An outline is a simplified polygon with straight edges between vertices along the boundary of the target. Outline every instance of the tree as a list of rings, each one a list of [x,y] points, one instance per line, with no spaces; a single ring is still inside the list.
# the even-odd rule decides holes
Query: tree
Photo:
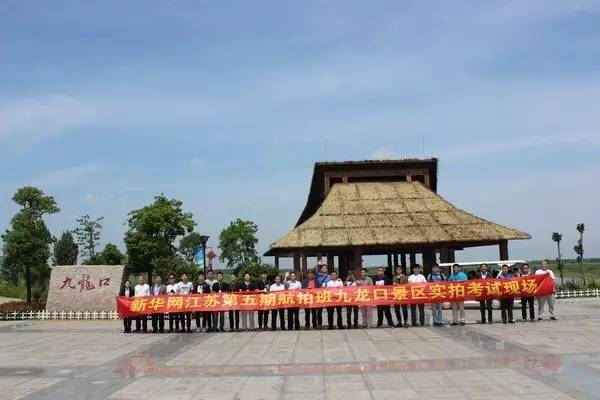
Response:
[[[583,235],[585,228],[584,223],[579,223],[576,228],[580,235],[576,245],[574,246],[574,250],[577,255],[577,262],[579,263],[580,269],[584,287],[586,284],[586,280],[583,267],[583,257],[584,253],[583,242]]]
[[[194,258],[194,250],[199,247],[202,247],[202,242],[201,235],[195,232],[191,232],[180,240],[179,245],[178,251],[188,263],[193,264]]]
[[[557,246],[557,266],[561,280],[561,286],[564,285],[563,267],[562,262],[562,257],[560,249],[560,243],[562,239],[562,234],[561,234],[557,232],[553,232],[552,235],[552,240],[556,242]]]
[[[251,262],[244,266],[239,269],[238,279],[242,280],[245,273],[249,273],[254,279],[258,279],[262,271],[266,272],[269,280],[274,281],[275,276],[279,274],[279,269],[271,264],[265,263],[261,263],[260,260],[257,262]]]
[[[125,259],[125,255],[117,248],[117,246],[111,243],[108,243],[100,254],[102,261],[103,265],[121,265]]]
[[[74,232],[78,239],[78,243],[82,250],[82,256],[88,260],[94,258],[96,254],[95,249],[100,239],[100,231],[102,228],[101,222],[104,218],[102,217],[93,220],[89,215],[85,215],[75,220],[81,225]]]
[[[258,240],[256,236],[258,229],[257,225],[251,221],[245,221],[238,218],[234,221],[226,228],[221,231],[219,237],[219,247],[221,251],[220,258],[227,266],[228,268],[233,269],[237,275],[243,267],[253,263],[259,263],[260,259],[257,252],[256,247]]]
[[[122,265],[125,258],[125,255],[118,249],[116,245],[108,243],[102,251],[96,254],[92,257],[85,261],[85,265]]]
[[[155,197],[153,203],[142,208],[129,212],[128,229],[125,235],[125,241],[127,252],[129,270],[135,273],[148,272],[151,278],[153,268],[157,265],[158,259],[171,259],[176,256],[176,249],[174,245],[177,238],[191,232],[196,224],[193,220],[192,214],[183,212],[181,201],[167,198],[162,194]]]
[[[34,187],[23,187],[16,192],[12,199],[16,203],[22,207],[11,220],[11,229],[6,231],[2,238],[4,242],[4,249],[3,270],[9,270],[17,275],[24,273],[27,293],[26,297],[27,302],[31,303],[32,293],[32,285],[34,281],[39,285],[49,277],[48,259],[50,255],[50,246],[52,238],[43,219],[43,215],[56,213],[60,210],[52,196],[47,196],[40,190]]]
[[[60,239],[54,238],[53,259],[53,265],[74,265],[77,263],[78,255],[78,245],[75,243],[73,235],[69,230],[65,230],[62,234]]]

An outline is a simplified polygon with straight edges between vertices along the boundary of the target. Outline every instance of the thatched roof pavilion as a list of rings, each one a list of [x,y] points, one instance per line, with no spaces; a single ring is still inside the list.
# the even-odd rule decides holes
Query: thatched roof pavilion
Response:
[[[507,241],[516,239],[530,239],[528,234],[475,216],[455,207],[435,192],[437,160],[408,160],[373,162],[319,163],[315,166],[312,189],[317,186],[296,226],[273,244],[266,254],[276,256],[276,264],[281,256],[294,257],[294,268],[306,270],[306,256],[327,255],[330,265],[334,255],[338,255],[340,270],[361,268],[362,255],[388,254],[388,265],[398,265],[398,254],[402,257],[401,265],[406,265],[406,253],[410,256],[413,265],[416,253],[423,253],[423,263],[428,267],[436,260],[436,253],[440,253],[441,261],[453,261],[453,252],[466,247],[496,245],[500,246],[500,259],[508,259]],[[331,182],[331,178],[341,178],[330,173],[332,169],[342,178],[337,182]],[[323,194],[324,198],[319,203],[318,194]]]

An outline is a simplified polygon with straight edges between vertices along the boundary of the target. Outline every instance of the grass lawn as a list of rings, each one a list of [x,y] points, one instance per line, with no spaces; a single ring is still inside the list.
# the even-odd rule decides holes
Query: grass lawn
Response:
[[[579,266],[576,262],[570,261],[563,262],[563,271],[565,280],[581,280],[581,271]],[[586,279],[593,279],[600,282],[600,262],[596,261],[594,262],[584,262],[583,266]],[[558,280],[558,270],[556,266],[556,261],[553,261],[550,268],[552,269]]]

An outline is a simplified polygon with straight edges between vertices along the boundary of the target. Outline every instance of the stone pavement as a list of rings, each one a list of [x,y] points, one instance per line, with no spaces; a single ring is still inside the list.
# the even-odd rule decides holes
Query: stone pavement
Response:
[[[166,334],[121,334],[121,323],[116,321],[0,321],[0,399],[208,399],[212,400],[255,399],[503,399],[600,399],[600,299],[559,301],[557,306],[558,322],[480,325],[471,323],[464,327],[372,329],[323,331]],[[476,321],[478,311],[468,311],[468,320]]]

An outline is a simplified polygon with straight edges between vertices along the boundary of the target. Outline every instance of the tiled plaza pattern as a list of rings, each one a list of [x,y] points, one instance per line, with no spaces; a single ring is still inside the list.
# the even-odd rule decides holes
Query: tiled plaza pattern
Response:
[[[480,325],[471,323],[464,327],[316,331],[167,334],[120,334],[121,326],[118,321],[0,321],[0,399],[178,399],[182,400],[285,399],[503,399],[600,399],[600,299],[558,302],[559,322]],[[468,311],[468,320],[475,321],[479,312]]]

